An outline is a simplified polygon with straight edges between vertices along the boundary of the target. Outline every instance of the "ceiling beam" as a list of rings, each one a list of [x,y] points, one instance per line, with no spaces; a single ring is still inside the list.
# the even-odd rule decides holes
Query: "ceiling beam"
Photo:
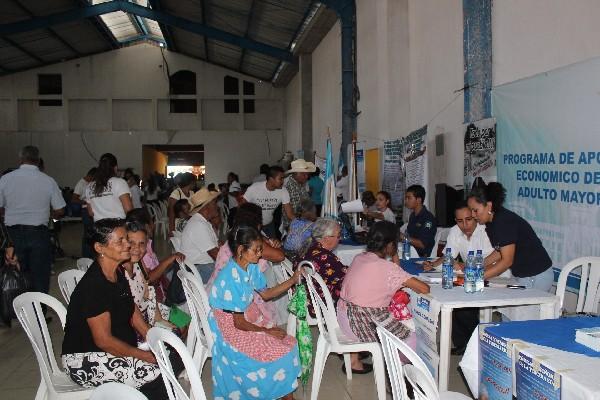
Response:
[[[174,41],[172,32],[170,27],[162,23],[159,23],[159,26],[163,34],[167,48],[172,51],[177,51]],[[148,0],[150,5],[153,10],[163,11],[161,5],[160,0]]]
[[[69,49],[73,53],[78,56],[81,56],[81,53],[59,35],[51,28],[46,29],[54,39],[58,40],[61,44]],[[12,0],[16,6],[30,17],[35,17],[34,13],[23,5],[19,0]]]
[[[255,10],[257,1],[255,0],[251,0],[251,3],[250,8],[248,14],[246,27],[245,31],[244,38],[248,38],[249,33],[253,17],[254,17]],[[238,70],[242,70],[244,60],[246,53],[246,49],[244,48],[243,47],[238,68]]]
[[[201,18],[202,24],[207,25],[208,25],[207,18],[205,2],[204,0],[200,0],[199,6],[200,4]],[[208,42],[207,37],[203,36],[204,47],[205,51],[205,57],[207,62],[209,61]]]
[[[0,36],[4,36],[39,29],[44,29],[54,25],[71,22],[85,18],[89,18],[117,11],[121,11],[159,22],[183,30],[244,48],[264,54],[274,58],[294,63],[294,57],[288,50],[279,48],[243,37],[193,21],[155,10],[122,0],[111,1],[64,12],[13,23],[0,25]]]
[[[3,40],[13,47],[14,47],[29,57],[35,60],[39,63],[41,64],[45,64],[46,62],[41,58],[31,52],[27,50],[17,43],[7,37],[3,37],[2,40]]]
[[[92,16],[86,18],[94,27],[103,38],[109,45],[113,49],[118,49],[120,46],[119,42],[108,27],[106,25],[99,16]],[[81,8],[87,7],[91,6],[90,0],[77,0]]]

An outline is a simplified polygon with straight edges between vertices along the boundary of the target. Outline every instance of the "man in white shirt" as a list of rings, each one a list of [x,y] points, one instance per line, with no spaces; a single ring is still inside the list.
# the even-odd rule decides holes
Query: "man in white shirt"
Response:
[[[456,206],[455,213],[455,219],[456,225],[451,228],[449,232],[443,254],[445,254],[447,248],[451,249],[452,255],[455,260],[455,269],[462,270],[469,251],[473,251],[482,250],[484,258],[491,254],[494,249],[492,247],[484,226],[477,223],[466,203],[462,201]],[[441,257],[432,262],[427,261],[424,265],[435,267],[441,265],[443,261],[443,257]],[[456,260],[460,254],[462,261]]]
[[[349,184],[348,167],[344,166],[341,171],[341,175],[338,178],[336,185],[336,196],[343,201],[348,201],[349,195]]]
[[[455,269],[464,269],[464,262],[469,251],[473,251],[482,250],[484,258],[494,250],[487,235],[484,225],[479,225],[473,216],[465,201],[460,201],[455,208],[455,217],[456,225],[452,227],[448,235],[446,246],[444,250],[444,255],[447,247],[451,249],[452,255],[455,259],[460,255],[463,262],[455,261]],[[467,343],[473,331],[479,323],[479,308],[461,308],[453,311],[452,339],[454,346],[452,350],[452,355],[459,355],[463,354]],[[441,257],[432,262],[425,262],[424,267],[434,267],[442,264],[444,258]]]
[[[259,170],[260,174],[254,177],[252,183],[261,182],[262,182],[266,181],[269,170],[269,165],[267,164],[261,164],[261,165]]]
[[[130,191],[132,203],[134,209],[143,207],[142,201],[143,193],[139,186],[140,180],[140,176],[134,174],[134,175],[130,176],[127,181]]]
[[[186,256],[186,261],[194,264],[200,273],[204,283],[208,282],[214,270],[214,262],[217,256],[219,249],[219,245],[216,233],[211,223],[212,219],[218,217],[219,213],[217,203],[217,198],[220,192],[210,192],[207,188],[203,188],[193,194],[189,201],[192,207],[189,213],[193,215],[188,221],[182,233],[181,240],[181,252]]]
[[[262,211],[263,227],[263,231],[271,238],[277,238],[276,234],[278,227],[273,222],[273,215],[276,208],[282,203],[283,211],[290,221],[294,219],[294,213],[290,203],[290,196],[287,190],[283,188],[284,178],[284,169],[278,166],[271,166],[267,175],[267,180],[264,182],[258,182],[251,185],[246,191],[244,195],[244,199],[261,207]]]
[[[82,250],[82,257],[93,259],[94,257],[94,251],[88,241],[88,233],[93,225],[93,220],[87,210],[87,205],[85,193],[88,185],[92,181],[97,170],[97,167],[92,167],[83,178],[80,179],[75,186],[71,202],[81,204],[81,215],[83,228],[82,243],[81,252]]]
[[[39,170],[38,165],[40,159],[38,147],[26,146],[20,151],[21,165],[18,169],[3,176],[0,180],[0,213],[8,230],[10,236],[14,244],[16,255],[24,272],[31,282],[33,291],[48,293],[50,279],[52,259],[52,249],[48,227],[50,217],[59,218],[64,214],[65,201],[55,180]]]

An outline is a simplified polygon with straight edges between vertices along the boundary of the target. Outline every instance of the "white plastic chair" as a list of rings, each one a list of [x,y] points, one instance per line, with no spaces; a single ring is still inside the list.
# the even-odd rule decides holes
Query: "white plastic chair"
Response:
[[[86,272],[89,268],[91,264],[95,261],[89,258],[79,258],[76,263],[78,269],[84,272]]]
[[[101,385],[95,388],[89,400],[149,400],[146,396],[134,388],[125,384],[116,382],[110,382]]]
[[[441,227],[437,227],[437,231],[436,232],[434,245],[431,252],[430,257],[433,258],[437,258],[438,256],[438,249],[440,241],[445,241],[447,238],[450,228]]]
[[[352,379],[352,372],[349,353],[355,353],[363,351],[372,353],[374,373],[378,397],[379,400],[386,400],[384,363],[380,344],[376,342],[365,343],[356,341],[345,336],[340,330],[334,305],[331,295],[322,278],[314,272],[314,268],[304,268],[302,274],[307,284],[312,303],[316,314],[319,331],[315,360],[313,368],[313,376],[311,392],[311,400],[317,400],[326,360],[330,353],[344,354],[344,361],[347,375],[347,379]],[[315,287],[315,281],[320,287],[325,299],[320,296]],[[301,266],[312,265],[312,263],[305,261]]]
[[[382,326],[377,324],[377,332],[380,339],[387,368],[390,383],[392,387],[393,400],[408,400],[407,390],[404,378],[405,376],[413,388],[414,395],[416,400],[435,400],[439,399],[448,400],[461,400],[470,398],[462,394],[454,392],[438,392],[436,383],[434,379],[426,365],[418,355],[404,342]],[[401,354],[413,364],[402,365]]]
[[[151,215],[153,214],[154,218],[155,229],[155,233],[161,232],[164,240],[166,240],[169,227],[168,226],[168,218],[165,210],[163,213],[163,209],[161,205],[157,203],[153,204],[149,204],[148,207],[152,210]]]
[[[277,283],[280,284],[284,282],[293,276],[293,266],[291,261],[286,258],[280,263],[271,263],[271,267],[274,273]],[[286,328],[287,334],[294,337],[296,333],[297,319],[295,315],[289,312]],[[316,326],[317,322],[316,318],[311,317],[307,312],[307,317],[306,319],[310,327],[311,326]],[[293,294],[293,290],[291,287],[288,291],[288,297],[291,301]],[[299,269],[302,265],[302,263],[299,263]],[[312,268],[313,266],[312,264],[308,265]]]
[[[65,400],[88,399],[92,390],[78,385],[69,378],[57,364],[51,339],[42,309],[42,303],[54,310],[58,316],[63,329],[66,321],[66,310],[60,301],[49,295],[37,292],[28,292],[20,295],[13,300],[13,307],[17,317],[28,337],[35,353],[40,371],[41,379],[35,398],[37,400]]]
[[[85,274],[85,272],[78,269],[72,269],[60,273],[58,276],[58,285],[61,293],[64,299],[66,304],[68,305],[70,300],[71,295],[78,283]]]
[[[157,360],[166,389],[170,400],[207,400],[200,376],[200,373],[184,343],[175,335],[171,332],[167,330],[159,328],[151,328],[147,334],[148,343]],[[173,370],[169,357],[170,351],[177,351],[183,362],[185,371],[190,383],[190,395],[185,391],[180,384]],[[171,349],[167,349],[166,344],[170,345]]]
[[[208,297],[203,285],[199,283],[196,277],[191,273],[181,269],[177,274],[181,281],[186,298],[188,307],[192,318],[186,344],[188,350],[192,355],[194,361],[197,368],[201,371],[206,361],[211,355],[214,339],[208,323],[208,315],[210,308],[208,301]]]
[[[204,283],[201,276],[199,271],[198,270],[195,265],[190,262],[184,261],[183,263],[179,263],[180,269],[180,270],[184,270],[188,272],[191,272],[200,284],[204,287]]]
[[[556,295],[560,298],[559,303],[561,314],[564,308],[564,298],[569,274],[574,270],[580,268],[581,270],[581,278],[576,307],[575,312],[594,313],[598,312],[598,308],[600,299],[600,257],[582,257],[571,261],[563,267],[559,276],[557,284]]]

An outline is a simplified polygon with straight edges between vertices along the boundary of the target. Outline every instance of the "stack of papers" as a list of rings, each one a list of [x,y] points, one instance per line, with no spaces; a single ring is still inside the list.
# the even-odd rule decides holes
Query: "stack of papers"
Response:
[[[600,327],[595,327],[593,328],[584,328],[576,330],[576,334],[575,341],[581,344],[598,352],[600,352]]]
[[[439,272],[432,271],[430,272],[424,272],[419,274],[419,278],[425,282],[442,284],[442,274]]]

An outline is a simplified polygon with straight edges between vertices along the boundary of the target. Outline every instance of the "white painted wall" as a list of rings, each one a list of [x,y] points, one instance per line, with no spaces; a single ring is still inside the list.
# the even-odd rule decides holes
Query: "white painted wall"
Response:
[[[426,189],[428,194],[426,200],[431,210],[434,205],[434,188],[436,183],[446,183],[452,186],[463,184],[463,167],[464,159],[462,126],[464,105],[462,94],[453,93],[463,87],[463,54],[462,49],[463,21],[461,0],[446,0],[442,2],[434,0],[409,0],[409,15],[408,19],[410,43],[408,56],[410,64],[410,92],[409,99],[410,117],[409,132],[428,124],[428,165],[429,177]],[[436,157],[435,144],[435,135],[444,133],[445,151],[443,156]]]
[[[493,2],[492,22],[493,36],[493,84],[498,85],[520,79],[563,66],[595,57],[600,56],[600,43],[597,39],[600,35],[600,2],[593,0],[564,1],[560,0],[503,0]]]
[[[325,157],[327,134],[328,128],[331,136],[334,156],[337,161],[341,144],[342,116],[341,112],[342,106],[341,75],[341,50],[340,43],[341,37],[340,24],[336,23],[312,54],[312,86],[313,146],[319,156]]]
[[[453,93],[463,87],[463,17],[461,0],[357,0],[357,65],[360,94],[358,124],[358,138],[369,148],[381,146],[384,139],[404,136],[425,124],[429,124],[428,159],[429,173],[428,200],[432,201],[434,184],[444,182],[453,186],[463,184],[463,119],[464,101],[462,93]],[[498,85],[554,69],[572,63],[600,56],[600,42],[594,38],[600,37],[600,2],[593,0],[564,1],[560,0],[503,0],[493,2],[492,17],[493,59],[493,84]],[[313,113],[314,145],[318,152],[323,152],[325,140],[323,133],[327,126],[331,127],[336,157],[341,139],[341,98],[340,27],[337,23],[313,52]],[[434,138],[443,132],[445,141],[445,154],[439,158],[435,156]],[[293,125],[291,108],[300,106],[298,102],[290,106],[292,91],[286,96],[287,126]],[[287,144],[295,145],[292,131],[288,131]]]
[[[0,170],[17,165],[18,150],[24,145],[31,144],[38,146],[45,161],[47,172],[63,186],[72,186],[95,163],[83,145],[83,139],[95,158],[106,152],[113,152],[119,160],[120,167],[131,167],[142,173],[142,144],[204,144],[207,182],[223,182],[229,170],[237,172],[242,182],[251,180],[256,174],[261,163],[273,163],[281,157],[285,145],[283,133],[284,89],[275,89],[269,84],[178,54],[165,52],[171,74],[181,69],[196,71],[198,114],[169,114],[167,69],[158,48],[147,43],[106,53],[7,76],[0,78]],[[223,79],[225,75],[235,76],[243,80],[255,82],[256,114],[224,114],[223,109]],[[62,73],[63,88],[63,107],[39,107],[37,99],[57,97],[37,95],[37,73]]]
[[[296,151],[302,149],[301,136],[302,138],[301,125],[301,108],[300,73],[297,73],[293,79],[289,83],[285,89],[285,129],[284,129],[286,141],[285,145],[285,149],[291,151],[296,155]]]

